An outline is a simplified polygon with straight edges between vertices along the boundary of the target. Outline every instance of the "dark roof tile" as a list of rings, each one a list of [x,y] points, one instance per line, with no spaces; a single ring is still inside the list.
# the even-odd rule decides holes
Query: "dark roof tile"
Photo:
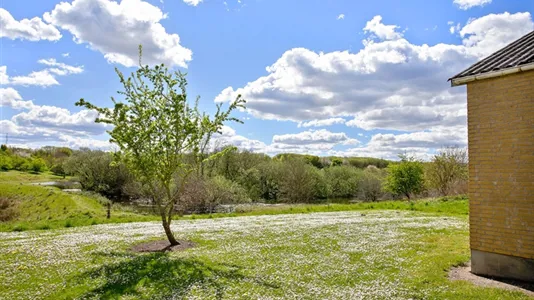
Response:
[[[450,80],[456,79],[464,77],[486,73],[519,66],[531,63],[534,63],[534,30],[519,39],[515,41],[484,59],[474,64],[465,70],[449,79]]]

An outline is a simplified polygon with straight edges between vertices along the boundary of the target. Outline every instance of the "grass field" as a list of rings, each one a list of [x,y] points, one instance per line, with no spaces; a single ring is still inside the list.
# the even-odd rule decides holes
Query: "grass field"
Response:
[[[141,215],[119,209],[113,209],[111,219],[106,219],[106,207],[102,203],[108,200],[97,195],[85,193],[81,194],[74,194],[65,192],[55,187],[32,185],[32,183],[52,181],[63,181],[63,178],[46,173],[38,174],[33,174],[14,171],[0,173],[0,203],[8,203],[3,209],[0,216],[8,215],[12,216],[8,221],[0,223],[0,231],[22,231],[32,229],[49,229],[65,227],[72,227],[105,223],[120,223],[124,222],[153,220],[156,218]]]
[[[473,286],[467,282],[447,280],[447,269],[468,260],[468,226],[466,216],[453,217],[419,212],[389,211],[341,212],[257,216],[176,221],[172,228],[180,238],[192,240],[197,246],[182,252],[147,254],[138,254],[128,251],[133,244],[148,240],[163,238],[161,225],[156,222],[99,225],[43,231],[9,232],[0,233],[0,299],[68,299],[72,298],[109,299],[377,299],[527,299],[522,293]]]

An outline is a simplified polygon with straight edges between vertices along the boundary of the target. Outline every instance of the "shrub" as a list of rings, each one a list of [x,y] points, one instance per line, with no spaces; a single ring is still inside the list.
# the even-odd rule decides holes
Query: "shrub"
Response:
[[[316,169],[311,171],[314,181],[314,187],[313,191],[314,195],[314,199],[327,199],[331,193],[331,190],[326,177],[326,173],[324,169],[320,170]]]
[[[468,175],[467,158],[467,153],[466,149],[455,147],[448,147],[442,149],[433,157],[431,162],[427,165],[426,172],[426,179],[429,187],[437,190],[439,194],[445,196],[451,194],[464,192]]]
[[[396,164],[390,164],[387,168],[387,172],[388,172],[385,183],[385,190],[390,192],[395,195],[402,195],[410,199],[416,194],[420,193],[424,188],[424,171],[422,163],[414,159],[413,157],[401,156],[401,162]]]
[[[247,193],[249,198],[254,201],[260,200],[262,195],[261,174],[259,170],[255,167],[249,169],[242,172],[242,174],[238,177],[237,182],[245,189]]]
[[[30,171],[34,173],[39,173],[43,172],[47,170],[46,162],[41,158],[35,157],[28,159],[26,162],[25,170]]]
[[[311,202],[314,198],[314,188],[315,184],[314,171],[314,167],[306,163],[305,160],[298,158],[284,160],[281,170],[280,178],[281,180],[279,183],[281,200],[291,203],[306,202]]]
[[[180,200],[180,204],[179,211],[191,213],[210,213],[214,212],[217,206],[223,204],[236,204],[247,203],[251,201],[247,194],[246,190],[237,183],[229,180],[222,176],[216,176],[213,178],[205,179],[201,177],[196,177],[190,178],[185,186],[183,194]]]
[[[13,220],[19,215],[17,208],[17,204],[18,204],[15,200],[5,197],[0,197],[0,222],[4,222],[8,221]]]
[[[383,194],[382,187],[384,179],[383,171],[372,165],[369,165],[364,171],[360,179],[359,186],[359,197],[366,201],[375,201],[379,199]]]
[[[13,169],[13,165],[11,157],[6,154],[0,153],[0,170],[7,171]]]
[[[279,200],[280,196],[280,187],[282,167],[282,163],[278,161],[274,160],[273,161],[265,162],[257,166],[260,176],[259,175],[260,185],[260,192],[261,198],[268,202],[275,202]]]
[[[130,173],[123,164],[112,164],[113,160],[111,154],[101,151],[82,150],[77,152],[67,159],[64,165],[65,172],[77,176],[83,190],[92,191],[100,194],[117,201],[125,200],[129,197],[135,197],[139,196],[134,189],[125,188],[130,185],[133,179]]]
[[[362,171],[358,169],[348,166],[337,166],[325,169],[326,174],[325,175],[326,179],[328,182],[330,193],[329,197],[336,198],[348,198],[356,196],[358,193],[358,184]]]

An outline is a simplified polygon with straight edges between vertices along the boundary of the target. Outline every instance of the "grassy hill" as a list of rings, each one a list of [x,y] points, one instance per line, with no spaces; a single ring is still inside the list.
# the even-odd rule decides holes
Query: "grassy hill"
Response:
[[[107,199],[94,194],[84,193],[67,193],[56,187],[35,185],[31,183],[55,181],[65,181],[64,178],[45,173],[41,174],[31,174],[14,171],[0,173],[0,222],[0,231],[20,231],[28,229],[43,229],[89,225],[103,223],[153,220],[155,217],[144,216],[116,208],[112,209],[111,218],[106,220],[106,204]]]

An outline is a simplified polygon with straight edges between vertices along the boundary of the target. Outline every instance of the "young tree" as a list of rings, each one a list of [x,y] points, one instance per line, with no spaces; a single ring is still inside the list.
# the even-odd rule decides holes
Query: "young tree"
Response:
[[[97,111],[99,115],[95,122],[113,124],[113,129],[109,130],[110,142],[118,146],[118,150],[115,154],[115,159],[124,163],[134,175],[144,186],[158,208],[164,230],[171,245],[178,245],[170,227],[175,208],[179,205],[180,197],[188,180],[189,175],[196,171],[202,161],[209,158],[200,157],[212,134],[219,132],[226,121],[242,122],[229,114],[238,107],[244,108],[245,101],[239,95],[226,111],[221,110],[222,104],[217,105],[214,118],[198,111],[198,96],[194,105],[188,103],[186,89],[187,83],[185,74],[178,72],[170,72],[163,64],[152,67],[141,64],[142,51],[139,47],[139,68],[127,79],[117,68],[116,71],[123,86],[123,91],[119,91],[126,101],[120,102],[112,98],[114,109],[100,108],[82,99],[75,104]],[[187,160],[188,156],[198,158],[193,160]]]
[[[400,154],[401,162],[397,164],[390,164],[387,168],[388,175],[387,175],[384,189],[396,195],[403,195],[410,199],[413,194],[416,194],[422,191],[424,187],[424,171],[422,163],[416,160],[412,157],[401,155]]]
[[[468,174],[467,161],[467,152],[465,148],[451,147],[447,147],[442,149],[433,157],[432,161],[428,166],[426,176],[430,187],[437,189],[442,195],[448,195],[451,191],[455,183],[460,182],[467,179]]]

